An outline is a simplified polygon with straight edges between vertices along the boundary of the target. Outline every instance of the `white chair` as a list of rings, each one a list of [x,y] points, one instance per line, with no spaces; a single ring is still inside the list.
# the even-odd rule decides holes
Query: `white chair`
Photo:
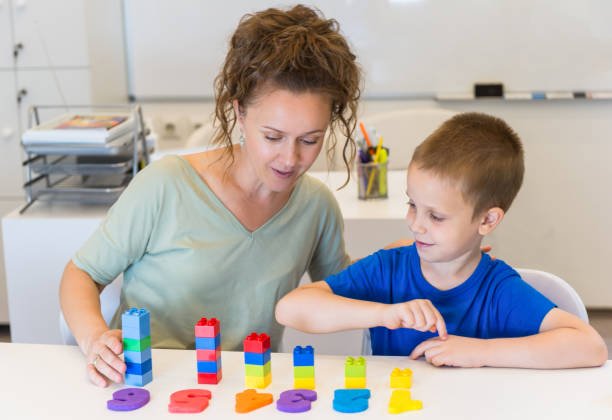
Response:
[[[559,277],[550,273],[538,270],[517,268],[516,270],[524,280],[554,303],[561,309],[575,315],[587,323],[589,322],[588,315],[585,306],[580,297],[570,284]]]
[[[549,299],[561,309],[575,315],[587,323],[589,322],[588,315],[584,304],[576,291],[565,281],[559,277],[547,272],[537,270],[517,268],[516,271],[521,275],[522,279]],[[363,334],[362,345],[362,355],[372,355],[372,350],[369,329],[365,329]]]
[[[100,295],[101,310],[104,320],[109,324],[119,305],[122,285],[123,281],[123,275],[119,275],[112,283],[105,287]],[[68,345],[77,345],[76,341],[69,328],[60,309],[59,318],[59,326],[62,343]]]

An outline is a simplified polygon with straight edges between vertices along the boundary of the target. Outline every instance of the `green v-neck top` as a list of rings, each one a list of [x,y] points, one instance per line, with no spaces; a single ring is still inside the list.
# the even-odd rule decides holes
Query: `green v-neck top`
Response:
[[[223,204],[186,160],[178,156],[168,156],[149,165],[136,176],[109,211],[104,221],[73,258],[73,262],[100,284],[107,285],[123,272],[124,280],[119,307],[111,323],[111,328],[120,328],[121,313],[131,307],[147,308],[151,315],[151,338],[153,348],[194,348],[194,324],[202,317],[217,317],[221,322],[221,340],[223,350],[241,350],[244,337],[252,331],[265,332],[271,336],[273,350],[277,350],[284,329],[274,320],[274,308],[279,299],[297,286],[304,273],[308,271],[312,279],[320,280],[340,270],[350,263],[343,241],[343,220],[336,200],[325,184],[305,174],[298,180],[287,203],[263,225],[253,232],[248,231]]]

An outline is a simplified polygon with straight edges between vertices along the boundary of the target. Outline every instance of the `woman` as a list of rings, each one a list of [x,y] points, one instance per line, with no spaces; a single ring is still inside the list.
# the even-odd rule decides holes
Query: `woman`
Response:
[[[242,340],[250,331],[264,331],[271,335],[273,349],[277,348],[283,330],[274,320],[274,304],[297,284],[305,271],[318,280],[338,271],[350,262],[344,248],[341,214],[332,194],[323,184],[304,174],[323,148],[325,133],[330,133],[326,150],[334,150],[336,131],[344,137],[343,157],[347,168],[354,155],[353,133],[360,90],[360,71],[336,21],[328,20],[304,5],[286,11],[270,9],[243,17],[233,35],[223,68],[215,82],[217,131],[213,142],[221,148],[183,157],[169,156],[141,170],[109,212],[104,222],[66,267],[59,290],[63,314],[86,358],[89,378],[99,386],[121,381],[126,366],[118,356],[122,352],[120,314],[129,307],[145,307],[151,312],[152,346],[168,348],[194,348],[193,324],[202,316],[218,317],[222,324],[222,347],[226,350],[240,350]],[[120,306],[109,328],[100,314],[99,292],[123,271],[124,277]],[[231,133],[235,128],[241,132],[240,146],[231,144]]]

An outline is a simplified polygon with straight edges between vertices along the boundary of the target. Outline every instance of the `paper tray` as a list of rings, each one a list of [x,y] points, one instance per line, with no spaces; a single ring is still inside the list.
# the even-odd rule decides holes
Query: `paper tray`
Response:
[[[50,186],[32,186],[32,196],[37,200],[51,200],[74,201],[87,204],[94,203],[114,203],[132,179],[131,175],[112,175],[110,176],[69,176]]]
[[[132,169],[132,157],[116,156],[76,156],[72,155],[58,156],[47,155],[47,162],[39,160],[30,164],[30,168],[35,172],[39,174],[62,174],[67,175],[122,174]]]

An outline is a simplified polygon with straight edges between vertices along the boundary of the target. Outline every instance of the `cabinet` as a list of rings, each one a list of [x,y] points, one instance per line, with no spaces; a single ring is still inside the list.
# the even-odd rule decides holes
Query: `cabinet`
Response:
[[[87,0],[0,0],[0,217],[24,202],[22,165],[23,154],[20,143],[20,135],[28,126],[27,112],[31,105],[91,104],[91,75],[85,6]],[[5,324],[9,321],[7,313],[4,264],[0,257],[0,324]],[[56,109],[40,116],[43,120],[63,111]]]

